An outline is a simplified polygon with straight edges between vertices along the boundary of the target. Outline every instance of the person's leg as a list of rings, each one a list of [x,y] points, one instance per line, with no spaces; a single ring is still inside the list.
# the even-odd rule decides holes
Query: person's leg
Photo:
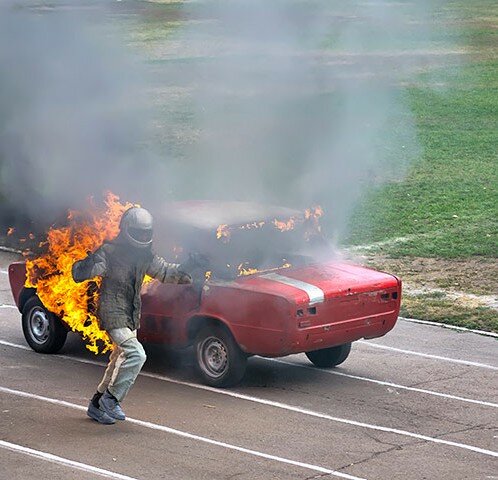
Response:
[[[121,352],[121,348],[115,343],[113,343],[113,349],[109,357],[108,365],[107,366],[102,379],[97,388],[97,393],[103,394],[106,390],[111,380],[113,373],[115,369],[116,362],[118,359]]]
[[[107,384],[107,388],[99,402],[100,407],[109,415],[116,419],[124,420],[125,416],[119,404],[126,396],[136,379],[146,359],[146,354],[142,346],[136,337],[136,331],[132,331],[126,327],[121,329],[114,329],[108,332],[114,343],[118,345],[120,350],[119,354],[115,360],[111,376]],[[103,382],[99,387],[104,386]]]
[[[109,424],[115,423],[115,420],[105,413],[100,407],[99,401],[106,389],[112,377],[116,362],[120,353],[120,347],[114,343],[104,375],[98,386],[96,391],[91,400],[87,411],[87,415],[100,423]]]

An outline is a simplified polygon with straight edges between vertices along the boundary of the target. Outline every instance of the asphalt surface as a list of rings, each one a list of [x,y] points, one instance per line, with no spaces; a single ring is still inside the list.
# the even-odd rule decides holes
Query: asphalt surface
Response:
[[[123,406],[129,419],[112,426],[102,426],[86,417],[86,406],[103,372],[105,358],[90,354],[76,335],[71,334],[59,355],[39,355],[28,348],[22,333],[19,313],[13,306],[6,269],[13,256],[0,253],[0,450],[1,478],[18,479],[38,478],[67,479],[119,478],[124,479],[266,479],[357,478],[372,480],[403,479],[498,479],[498,339],[401,321],[385,338],[355,343],[350,357],[341,367],[327,371],[313,368],[303,354],[273,360],[251,357],[246,377],[239,387],[223,391],[199,385],[193,373],[190,351],[172,353],[160,348],[148,348],[148,362]]]

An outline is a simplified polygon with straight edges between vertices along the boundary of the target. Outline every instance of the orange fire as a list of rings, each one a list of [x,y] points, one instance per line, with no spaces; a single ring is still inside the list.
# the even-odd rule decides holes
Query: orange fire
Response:
[[[216,233],[216,238],[220,240],[224,243],[226,243],[230,240],[231,234],[228,225],[224,224],[222,224],[218,226]]]
[[[9,227],[7,231],[7,236],[9,236],[13,234],[15,230],[15,228],[13,227]]]
[[[321,217],[323,216],[323,210],[321,206],[317,205],[312,207],[305,210],[305,219],[308,220],[312,219],[317,220]]]
[[[292,265],[284,259],[283,262],[284,262],[281,266],[272,268],[262,269],[260,270],[255,268],[251,268],[248,263],[249,262],[244,262],[238,265],[237,269],[238,271],[238,276],[245,276],[252,275],[258,273],[264,273],[279,270],[285,268],[290,268]]]
[[[243,230],[262,228],[265,224],[265,221],[261,221],[259,222],[254,222],[241,225],[237,228]]]
[[[323,216],[323,211],[322,207],[318,205],[319,206],[314,206],[305,210],[305,219],[308,224],[305,233],[305,240],[308,241],[315,235],[321,231],[321,226],[318,220]]]
[[[278,229],[283,232],[288,231],[294,229],[296,223],[295,219],[292,217],[285,221],[280,221],[276,219],[273,220],[273,225]]]
[[[104,353],[112,349],[112,344],[106,332],[100,330],[97,318],[90,305],[96,305],[98,298],[98,288],[101,282],[100,277],[77,284],[73,281],[71,271],[74,262],[84,258],[89,251],[94,252],[104,241],[114,239],[119,231],[119,223],[123,212],[134,205],[130,203],[121,203],[116,195],[108,192],[104,206],[98,206],[90,199],[88,208],[84,211],[70,211],[68,215],[68,226],[50,229],[45,244],[47,249],[46,253],[32,260],[26,260],[27,278],[25,286],[29,288],[36,288],[38,297],[47,309],[59,317],[74,331],[81,333],[87,344],[87,348],[96,354],[100,351]]]

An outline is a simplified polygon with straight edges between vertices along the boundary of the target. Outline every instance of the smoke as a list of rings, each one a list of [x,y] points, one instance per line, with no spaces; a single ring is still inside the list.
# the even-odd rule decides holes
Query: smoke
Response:
[[[154,175],[146,173],[155,161],[145,148],[150,120],[144,93],[145,73],[140,59],[130,53],[120,40],[125,37],[117,31],[113,32],[105,24],[105,12],[99,11],[97,15],[84,14],[84,9],[15,7],[3,5],[0,9],[0,163],[0,181],[4,207],[46,226],[67,209],[80,207],[89,195],[101,195],[104,190],[110,189],[136,199],[141,191],[150,191],[154,186],[146,184]]]
[[[257,201],[302,208],[317,203],[322,205],[335,231],[342,232],[357,201],[364,190],[401,179],[420,153],[412,114],[404,87],[439,58],[421,47],[429,44],[432,33],[429,20],[433,10],[430,0],[410,3],[381,0],[343,2],[328,0],[223,0],[207,2],[187,2],[181,7],[153,7],[167,21],[169,12],[186,22],[172,38],[141,46],[131,56],[125,34],[109,26],[108,16],[92,16],[62,8],[51,11],[5,8],[0,10],[0,182],[5,201],[34,218],[50,218],[60,210],[81,204],[83,198],[109,188],[128,199],[149,207],[166,199],[206,198]],[[151,92],[163,91],[153,99]]]
[[[413,116],[404,88],[439,58],[423,48],[431,42],[430,16],[433,12],[429,2],[402,3],[379,0],[343,2],[327,0],[299,1],[230,1],[209,2],[210,20],[185,28],[177,38],[187,62],[192,61],[189,73],[198,139],[186,152],[188,168],[182,168],[175,176],[187,178],[194,191],[210,197],[267,202],[301,207],[316,203],[323,205],[335,231],[344,231],[353,208],[365,189],[378,187],[387,182],[400,181],[420,153]]]

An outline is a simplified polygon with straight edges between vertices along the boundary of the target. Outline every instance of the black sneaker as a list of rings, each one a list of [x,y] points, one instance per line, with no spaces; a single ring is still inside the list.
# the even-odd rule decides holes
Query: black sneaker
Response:
[[[87,415],[91,418],[99,423],[108,425],[113,424],[115,423],[115,419],[109,416],[107,413],[100,409],[94,406],[92,402],[90,402],[90,403],[87,410]]]
[[[104,411],[107,415],[117,420],[125,420],[126,416],[120,406],[118,400],[107,391],[102,395],[99,401],[100,410]]]

